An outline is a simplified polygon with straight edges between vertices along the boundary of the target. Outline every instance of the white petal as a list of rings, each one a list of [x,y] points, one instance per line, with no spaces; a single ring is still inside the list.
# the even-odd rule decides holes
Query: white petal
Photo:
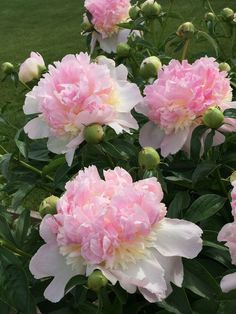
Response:
[[[133,84],[126,81],[118,81],[116,86],[118,95],[119,102],[116,107],[117,112],[129,112],[133,109],[135,105],[142,101],[142,97],[139,89],[136,84]]]
[[[47,144],[48,149],[52,152],[56,154],[63,154],[67,152],[67,145],[70,141],[71,139],[67,137],[49,137]]]
[[[39,117],[38,117],[31,120],[25,125],[24,130],[27,135],[28,133],[29,138],[34,139],[36,139],[45,138],[49,136],[49,128],[47,124]]]
[[[187,139],[189,131],[189,129],[185,129],[176,133],[172,133],[168,135],[165,135],[161,144],[161,153],[164,158],[170,154],[174,154],[181,150],[185,143]]]
[[[135,111],[142,114],[146,116],[148,116],[149,109],[147,105],[143,100],[142,102],[141,102],[135,106]]]
[[[217,146],[220,145],[225,142],[225,136],[221,133],[217,131],[216,131],[214,136],[213,139],[213,146]]]
[[[73,161],[75,150],[76,149],[72,149],[68,151],[65,155],[66,160],[69,167],[71,166]]]
[[[222,291],[226,293],[234,289],[236,289],[236,273],[234,273],[224,276],[220,283],[220,284]]]
[[[120,125],[126,129],[128,128],[132,129],[136,129],[136,131],[139,127],[137,122],[134,117],[133,117],[131,113],[119,113],[116,120]]]
[[[139,136],[139,141],[141,146],[143,147],[150,146],[156,149],[157,148],[159,148],[163,139],[165,135],[165,134],[157,125],[150,121],[149,121],[141,128]]]
[[[201,238],[202,230],[195,224],[191,222],[183,220],[175,219],[164,218],[159,224],[155,232],[156,234],[156,240],[155,247],[162,255],[167,256],[180,256],[188,258],[193,258],[198,255],[202,248],[202,242]]]
[[[35,93],[35,89],[37,87],[34,87],[34,89],[30,92],[26,94],[25,102],[23,108],[24,113],[27,114],[31,114],[38,113],[40,112],[39,108],[38,103],[34,94]]]

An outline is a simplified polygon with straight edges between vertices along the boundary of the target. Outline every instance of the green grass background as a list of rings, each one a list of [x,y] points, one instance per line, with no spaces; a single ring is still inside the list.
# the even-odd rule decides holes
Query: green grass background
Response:
[[[29,55],[32,50],[41,53],[47,64],[59,60],[65,55],[71,53],[77,53],[85,50],[85,39],[80,34],[80,25],[82,20],[83,4],[83,0],[0,0],[1,9],[0,12],[0,63],[7,61],[14,63],[16,65],[25,60]],[[0,83],[0,105],[6,108],[7,115],[12,124],[20,128],[24,125],[24,116],[22,111],[22,107],[24,100],[24,95],[22,87],[15,88],[10,79]],[[203,26],[202,19],[206,11],[203,6],[203,0],[174,0],[174,5],[173,12],[179,13],[183,16],[183,20],[173,19],[169,20],[166,32],[168,34],[176,30],[181,23],[187,21],[192,21],[201,28]],[[230,7],[236,11],[236,0],[211,0],[211,4],[218,14],[223,7]],[[37,200],[36,202],[34,197],[30,201],[29,206],[34,208],[36,203],[43,197],[43,194],[35,193]],[[206,52],[210,48],[208,42],[204,42],[197,48]],[[169,5],[169,0],[159,0],[164,9]]]

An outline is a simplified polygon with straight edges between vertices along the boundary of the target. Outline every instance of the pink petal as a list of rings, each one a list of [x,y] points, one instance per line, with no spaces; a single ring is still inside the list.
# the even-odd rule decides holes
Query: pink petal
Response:
[[[150,146],[156,149],[160,147],[165,134],[157,125],[151,122],[147,122],[141,129],[140,131],[139,138],[140,145],[143,147]]]
[[[234,289],[236,289],[236,273],[234,273],[224,276],[220,283],[220,284],[222,291],[226,293]]]
[[[185,129],[176,133],[172,133],[164,137],[160,147],[161,147],[161,153],[164,158],[170,154],[174,154],[181,150],[185,143],[187,139],[189,131],[189,129]]]

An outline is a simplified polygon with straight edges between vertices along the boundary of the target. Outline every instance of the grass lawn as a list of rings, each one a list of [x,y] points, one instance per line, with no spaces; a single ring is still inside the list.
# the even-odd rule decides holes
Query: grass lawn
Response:
[[[85,39],[80,36],[80,25],[82,20],[83,4],[83,0],[1,0],[0,21],[0,37],[1,41],[0,50],[0,64],[5,61],[9,61],[15,64],[22,62],[28,57],[31,51],[37,51],[41,53],[47,63],[59,60],[65,55],[69,53],[76,53],[84,50],[85,44]],[[24,116],[22,112],[22,106],[24,99],[21,86],[15,89],[11,81],[6,81],[0,84],[0,107],[7,104],[6,109],[10,121],[18,127],[24,126]],[[206,11],[203,7],[202,0],[175,0],[173,11],[183,16],[183,20],[175,19],[170,19],[166,32],[169,33],[176,29],[183,22],[188,21],[192,21],[201,28],[205,26],[200,22]],[[236,11],[236,0],[212,0],[211,2],[217,13],[224,7],[230,7]],[[203,51],[207,51],[209,47],[207,42],[204,42],[197,48]],[[169,1],[161,0],[159,1],[164,8],[168,5]]]

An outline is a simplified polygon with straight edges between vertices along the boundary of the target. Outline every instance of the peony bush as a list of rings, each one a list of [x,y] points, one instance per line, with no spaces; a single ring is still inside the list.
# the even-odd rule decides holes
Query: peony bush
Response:
[[[26,119],[21,129],[15,130],[1,110],[0,122],[8,132],[1,137],[0,176],[0,312],[4,314],[70,314],[77,313],[124,314],[128,313],[231,314],[235,312],[236,302],[236,227],[235,223],[236,199],[236,103],[235,98],[236,78],[235,43],[236,25],[234,8],[222,8],[221,12],[214,11],[214,3],[203,1],[206,12],[200,24],[186,20],[173,10],[174,1],[170,0],[167,12],[156,0],[134,2],[127,0],[84,0],[84,14],[80,18],[82,33],[87,42],[87,50],[69,54],[49,65],[39,52],[31,52],[29,57],[18,66],[6,60],[2,65],[3,80],[12,80],[23,89],[24,101],[21,107]],[[28,197],[35,197],[39,205],[29,209],[25,201]],[[179,20],[179,27],[168,32],[173,19]],[[14,145],[10,145],[12,126],[15,132]],[[36,192],[40,189],[44,191],[44,200]],[[197,53],[203,41],[206,49]]]

